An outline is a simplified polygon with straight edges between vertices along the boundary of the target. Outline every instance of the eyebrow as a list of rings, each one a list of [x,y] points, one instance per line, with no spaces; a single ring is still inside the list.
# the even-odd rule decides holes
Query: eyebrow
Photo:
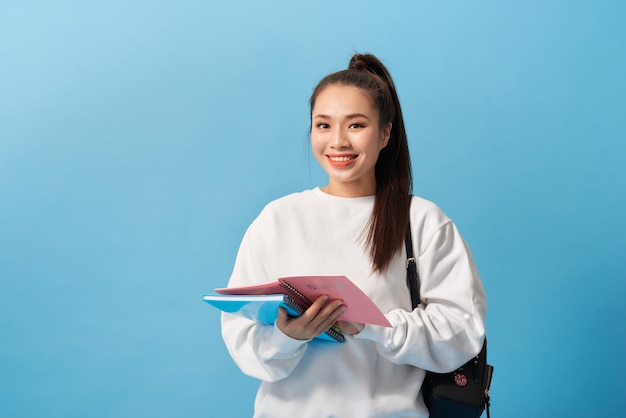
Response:
[[[364,119],[370,120],[370,119],[367,115],[360,113],[353,113],[355,114],[350,114],[345,116],[345,119],[366,118]],[[331,117],[327,115],[322,114],[314,115],[314,119],[318,118],[325,119],[331,119]]]

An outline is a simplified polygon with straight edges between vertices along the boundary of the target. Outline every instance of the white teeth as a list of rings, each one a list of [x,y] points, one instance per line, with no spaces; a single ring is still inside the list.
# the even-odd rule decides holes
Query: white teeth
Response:
[[[349,156],[342,156],[338,157],[329,157],[332,161],[339,162],[343,162],[348,161],[353,158]]]

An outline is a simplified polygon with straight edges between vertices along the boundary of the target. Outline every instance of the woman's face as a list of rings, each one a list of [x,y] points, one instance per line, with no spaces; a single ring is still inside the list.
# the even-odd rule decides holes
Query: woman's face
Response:
[[[391,128],[391,124],[383,128],[379,126],[379,113],[372,105],[369,95],[362,89],[356,87],[335,84],[327,87],[318,94],[312,112],[312,123],[311,136],[312,148],[316,158],[328,175],[329,183],[323,190],[330,194],[345,197],[353,197],[373,195],[376,189],[375,167],[380,151],[387,145]]]

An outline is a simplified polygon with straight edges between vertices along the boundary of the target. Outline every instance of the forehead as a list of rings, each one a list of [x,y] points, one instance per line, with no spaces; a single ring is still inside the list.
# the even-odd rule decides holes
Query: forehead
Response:
[[[378,114],[373,106],[372,99],[366,91],[358,87],[336,84],[328,86],[321,91],[315,100],[312,115],[314,117],[318,114],[322,114],[330,116],[337,115],[358,113],[371,114]]]

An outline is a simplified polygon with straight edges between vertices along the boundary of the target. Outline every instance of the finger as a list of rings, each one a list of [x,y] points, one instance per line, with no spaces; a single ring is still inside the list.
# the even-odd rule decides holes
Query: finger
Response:
[[[353,335],[360,333],[364,328],[365,324],[361,323],[349,322],[343,321],[339,321],[338,320],[337,325],[342,333],[346,334]]]
[[[312,318],[318,315],[318,314],[322,309],[325,305],[328,300],[328,296],[326,295],[322,295],[313,302],[306,311],[305,314]]]
[[[286,320],[289,318],[287,312],[285,308],[281,307],[279,307],[278,310],[278,318],[283,319],[281,320]]]
[[[300,318],[300,322],[308,325],[310,324],[314,326],[318,324],[319,320],[319,316],[323,309],[328,299],[328,296],[324,295],[315,300],[305,311]]]
[[[328,330],[334,325],[336,321],[343,313],[345,309],[341,300],[333,300],[328,303],[328,296],[321,296],[309,307],[301,317],[290,321],[288,325],[293,328],[298,327],[299,330],[298,335],[307,335],[310,337],[316,336]]]
[[[341,303],[340,302],[337,306],[327,312],[321,313],[318,317],[319,321],[315,330],[320,333],[326,331],[335,325],[337,321],[346,310],[346,306]]]
[[[333,300],[320,307],[318,305],[312,306],[306,311],[308,321],[314,326],[317,327],[323,322],[327,320],[332,317],[343,304],[341,300]]]
[[[336,300],[328,304],[322,309],[318,315],[318,318],[323,321],[332,321],[333,323],[342,315],[346,308],[342,301]]]
[[[285,309],[279,306],[278,311],[278,315],[276,321],[276,325],[282,330],[287,323],[289,319],[289,317]]]

